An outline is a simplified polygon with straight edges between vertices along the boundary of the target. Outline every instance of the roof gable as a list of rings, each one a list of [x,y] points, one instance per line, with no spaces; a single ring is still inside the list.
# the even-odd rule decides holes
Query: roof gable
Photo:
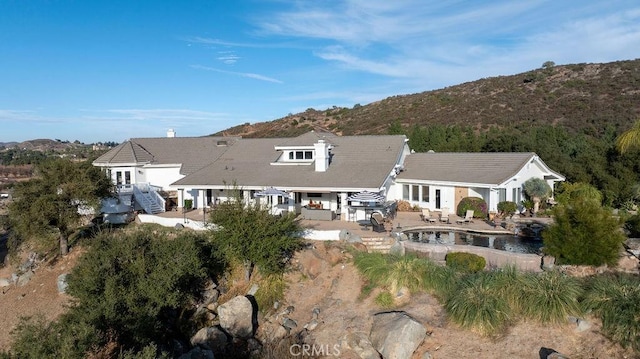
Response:
[[[181,174],[188,174],[213,162],[237,142],[239,138],[233,137],[169,137],[165,138],[134,138],[125,142],[96,159],[93,163],[99,166],[114,166],[128,164],[144,165],[149,164],[176,164],[181,165]]]

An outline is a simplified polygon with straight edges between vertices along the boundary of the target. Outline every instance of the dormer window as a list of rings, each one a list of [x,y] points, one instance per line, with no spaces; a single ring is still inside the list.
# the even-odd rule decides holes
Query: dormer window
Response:
[[[281,155],[279,156],[277,160],[271,163],[273,165],[292,165],[299,166],[312,165],[318,157],[313,146],[303,146],[300,145],[296,146],[275,146],[276,151],[281,151]]]
[[[289,160],[313,160],[313,151],[309,151],[307,150],[305,151],[290,151],[289,154]]]

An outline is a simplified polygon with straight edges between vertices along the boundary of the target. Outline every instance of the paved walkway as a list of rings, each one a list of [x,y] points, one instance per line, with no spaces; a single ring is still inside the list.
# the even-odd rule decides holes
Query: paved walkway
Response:
[[[462,230],[466,231],[482,233],[507,234],[513,233],[501,227],[495,227],[484,220],[476,219],[471,223],[460,224],[456,223],[457,215],[450,215],[450,223],[431,223],[423,221],[419,212],[397,212],[396,217],[391,220],[391,225],[387,225],[387,235],[391,228],[396,229],[398,227],[403,230],[417,229],[418,228],[436,231]],[[348,222],[339,220],[327,221],[310,220],[302,219],[300,223],[302,227],[319,231],[342,230],[344,229],[362,238],[379,237],[385,234],[373,231],[370,222],[366,221],[352,222]],[[158,214],[159,217],[176,218],[186,218],[192,221],[203,221],[204,217],[202,210],[192,210],[183,214],[182,211],[167,212]],[[208,218],[208,211],[206,214]]]

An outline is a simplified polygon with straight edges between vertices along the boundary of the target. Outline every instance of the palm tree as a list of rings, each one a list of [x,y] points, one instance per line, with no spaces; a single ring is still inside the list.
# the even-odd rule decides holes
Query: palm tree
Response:
[[[540,178],[532,178],[524,182],[523,187],[526,194],[534,203],[533,213],[536,214],[539,208],[539,204],[543,198],[548,197],[551,193],[551,187],[547,183],[547,182]]]
[[[640,148],[640,120],[637,120],[632,127],[628,130],[622,133],[616,140],[616,145],[620,153],[625,153],[632,148]]]

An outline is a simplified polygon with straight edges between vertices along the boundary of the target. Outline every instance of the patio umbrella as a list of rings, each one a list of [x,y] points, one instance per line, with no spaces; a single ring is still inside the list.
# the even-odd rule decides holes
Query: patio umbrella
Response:
[[[279,196],[288,198],[290,197],[289,193],[271,187],[259,192],[257,192],[253,195],[256,197],[276,196]]]
[[[365,202],[372,202],[381,203],[385,201],[385,197],[384,196],[377,193],[370,192],[366,191],[364,191],[352,195],[348,197],[349,202],[350,201]]]

